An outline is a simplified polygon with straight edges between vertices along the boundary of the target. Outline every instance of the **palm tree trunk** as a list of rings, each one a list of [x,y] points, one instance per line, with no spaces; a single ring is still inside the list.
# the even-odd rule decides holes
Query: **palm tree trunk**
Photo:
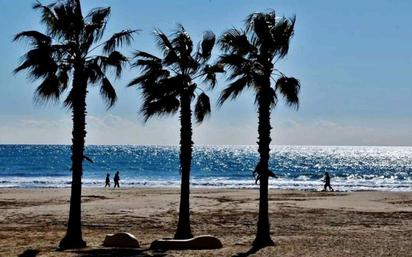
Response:
[[[84,157],[84,149],[86,133],[85,128],[86,124],[85,120],[86,116],[86,105],[87,83],[80,72],[75,71],[74,76],[72,93],[73,91],[73,99],[72,118],[73,122],[72,139],[72,148],[71,146],[72,154],[72,180],[70,204],[69,218],[66,236],[61,241],[59,247],[62,249],[66,249],[81,248],[86,246],[86,242],[82,240],[81,219],[81,190],[82,184],[81,180],[83,171],[82,165]]]
[[[190,101],[191,103],[190,95],[186,94],[182,94],[180,101],[181,103],[180,110],[180,120],[181,124],[180,137],[180,154],[181,176],[181,192],[180,197],[179,218],[176,232],[174,236],[175,239],[186,239],[194,237],[191,232],[190,221],[190,206],[189,202],[190,190],[190,174],[192,154],[192,133],[191,110]]]
[[[258,151],[260,155],[260,159],[257,168],[258,175],[260,175],[260,188],[259,209],[259,213],[256,237],[253,243],[253,247],[260,248],[273,245],[275,245],[270,236],[270,228],[268,210],[268,196],[269,162],[270,150],[269,146],[271,141],[270,134],[271,127],[270,122],[270,100],[263,96],[259,99],[258,116]]]

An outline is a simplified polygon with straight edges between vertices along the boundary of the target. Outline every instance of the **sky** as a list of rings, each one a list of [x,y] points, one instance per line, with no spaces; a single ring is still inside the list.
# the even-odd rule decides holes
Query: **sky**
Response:
[[[179,23],[185,27],[196,43],[204,31],[211,30],[218,36],[231,27],[242,28],[245,17],[252,12],[275,10],[278,15],[290,17],[296,15],[297,21],[288,56],[276,64],[283,73],[297,78],[301,81],[300,107],[298,111],[286,107],[283,101],[279,102],[272,114],[272,143],[280,145],[359,145],[412,146],[412,17],[412,1],[406,0],[341,1],[319,0],[306,1],[298,0],[198,0],[194,1],[184,0],[167,1],[163,0],[142,1],[128,0],[83,0],[83,12],[95,7],[112,6],[112,13],[105,36],[128,28],[141,30],[130,48],[122,50],[129,55],[137,49],[159,54],[153,39],[153,29],[158,28],[167,33],[171,33]],[[12,71],[18,65],[20,58],[28,49],[27,44],[12,42],[13,35],[24,30],[43,30],[38,12],[31,9],[34,0],[0,0],[0,22],[3,26],[0,35],[0,144],[69,144],[71,140],[71,113],[60,104],[37,105],[33,100],[33,93],[38,82],[27,81],[25,72],[14,75]],[[138,75],[138,71],[126,69],[122,78],[113,82],[118,95],[118,103],[108,111],[96,88],[90,88],[87,100],[88,107],[86,144],[179,144],[179,123],[178,116],[151,119],[145,124],[139,112],[141,102],[138,89],[125,87],[130,80]],[[215,104],[220,92],[228,82],[221,77],[214,91],[209,93],[213,105],[211,117],[200,124],[194,124],[194,143],[205,145],[254,145],[257,140],[257,116],[253,93],[247,90],[236,100],[219,107]],[[213,56],[218,56],[220,51],[216,48]],[[41,1],[46,4],[52,1]]]

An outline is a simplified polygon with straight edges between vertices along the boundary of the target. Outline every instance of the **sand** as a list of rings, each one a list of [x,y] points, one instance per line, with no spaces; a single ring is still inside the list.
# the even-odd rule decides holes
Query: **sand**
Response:
[[[153,252],[147,249],[152,241],[159,238],[173,236],[176,224],[179,195],[178,189],[102,189],[84,189],[83,194],[83,234],[89,248],[63,252],[56,252],[56,246],[65,233],[69,203],[69,189],[0,189],[0,256],[16,256],[28,249],[40,250],[39,256],[280,256],[352,257],[357,256],[412,256],[412,192],[346,192],[331,193],[282,190],[270,190],[270,211],[271,233],[276,244],[249,255],[241,255],[249,250],[255,234],[258,202],[258,190],[194,189],[191,197],[192,209],[192,230],[195,235],[210,234],[217,236],[222,240],[224,247],[218,250]],[[102,247],[101,244],[106,234],[125,231],[134,234],[143,247],[136,251],[119,251]]]

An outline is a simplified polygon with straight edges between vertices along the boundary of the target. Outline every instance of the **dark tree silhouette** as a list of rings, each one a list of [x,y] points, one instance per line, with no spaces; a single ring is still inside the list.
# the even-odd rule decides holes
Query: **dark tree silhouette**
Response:
[[[245,22],[245,30],[231,29],[225,32],[218,41],[223,53],[220,57],[218,63],[223,65],[230,74],[228,78],[231,82],[222,92],[219,99],[219,105],[223,104],[226,100],[235,98],[246,88],[251,88],[256,93],[255,102],[258,108],[258,151],[260,155],[260,159],[255,169],[256,182],[260,181],[259,213],[256,238],[253,243],[253,247],[260,248],[274,244],[270,236],[270,230],[268,212],[268,178],[275,175],[269,169],[270,145],[271,139],[270,135],[271,125],[270,121],[271,109],[277,105],[277,94],[283,95],[288,106],[298,107],[298,95],[300,88],[300,83],[296,78],[286,76],[274,67],[277,61],[285,57],[289,49],[289,42],[294,32],[295,18],[276,17],[275,11],[265,13],[254,13],[248,16]]]
[[[141,111],[147,121],[151,116],[171,115],[180,110],[180,157],[181,189],[179,215],[178,225],[174,238],[179,239],[185,239],[193,237],[191,232],[190,221],[190,207],[189,202],[190,188],[189,184],[192,154],[192,110],[191,103],[198,96],[194,108],[194,115],[198,123],[202,122],[206,116],[210,114],[210,102],[208,97],[195,81],[202,78],[204,83],[208,83],[211,89],[216,85],[216,72],[223,72],[221,65],[211,65],[207,64],[212,52],[215,41],[215,35],[209,31],[205,32],[196,50],[189,35],[181,25],[177,31],[169,37],[159,30],[155,31],[156,42],[164,56],[158,57],[149,53],[141,51],[136,51],[134,66],[141,69],[141,74],[129,83],[129,86],[137,85],[142,89],[143,101]]]
[[[72,168],[72,180],[69,217],[66,236],[62,239],[59,245],[60,249],[79,248],[87,245],[82,239],[81,224],[81,179],[83,171],[83,159],[91,160],[83,154],[86,134],[86,98],[88,85],[98,85],[102,96],[105,100],[109,109],[115,103],[117,98],[115,91],[105,72],[110,68],[114,68],[117,78],[121,75],[123,66],[127,62],[127,58],[115,49],[125,44],[130,44],[134,30],[125,30],[113,35],[104,42],[102,39],[111,11],[110,7],[93,9],[87,15],[83,16],[79,0],[66,0],[46,5],[36,2],[32,8],[40,11],[42,23],[46,26],[46,34],[36,31],[24,31],[15,36],[14,41],[25,39],[30,43],[31,48],[22,58],[21,64],[15,69],[16,73],[24,70],[28,70],[28,75],[32,80],[42,80],[35,92],[35,100],[45,102],[53,101],[57,102],[71,84],[70,89],[64,101],[64,105],[72,111],[73,128],[72,133]],[[102,55],[94,54],[95,50],[102,50]]]

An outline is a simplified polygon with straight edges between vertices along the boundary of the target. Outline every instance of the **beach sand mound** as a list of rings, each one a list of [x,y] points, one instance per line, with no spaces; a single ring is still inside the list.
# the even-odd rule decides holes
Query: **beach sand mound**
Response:
[[[125,232],[120,232],[122,233],[111,234],[107,234],[103,242],[103,246],[108,247],[112,247],[131,248],[139,248],[140,246],[138,241],[135,236],[129,233]]]
[[[214,249],[218,249],[223,247],[221,241],[217,238],[213,236],[209,235],[198,236],[190,239],[162,239],[156,240],[151,244],[150,249],[161,249],[165,250],[168,249],[179,250],[188,249],[195,250]]]

